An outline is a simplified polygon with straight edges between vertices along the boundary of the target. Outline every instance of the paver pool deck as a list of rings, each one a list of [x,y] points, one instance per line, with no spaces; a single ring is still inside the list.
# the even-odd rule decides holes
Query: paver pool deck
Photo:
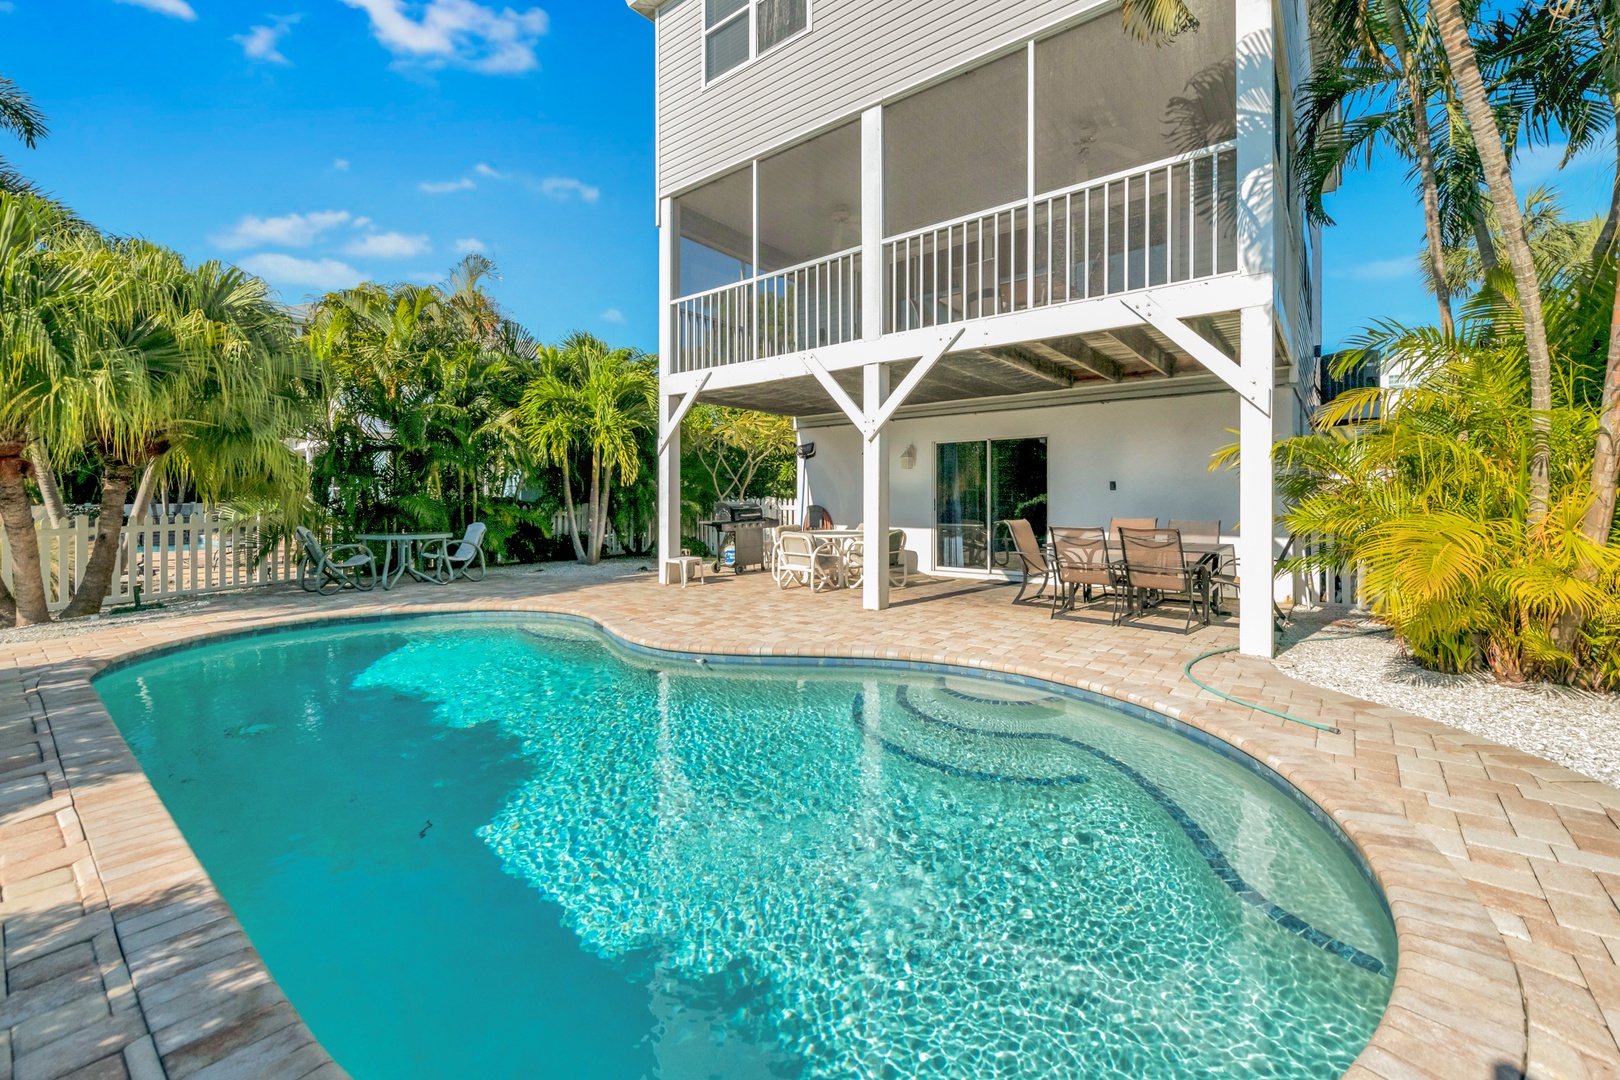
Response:
[[[117,658],[208,636],[337,617],[439,611],[549,611],[584,616],[634,644],[684,651],[881,658],[991,668],[1081,687],[1152,708],[1226,740],[1273,768],[1330,813],[1364,854],[1389,901],[1399,941],[1398,973],[1384,1020],[1347,1077],[1486,1079],[1620,1077],[1620,791],[1547,761],[1408,714],[1298,683],[1267,662],[1228,654],[1200,664],[1199,677],[1231,694],[1341,729],[1323,733],[1223,701],[1197,688],[1182,673],[1190,658],[1237,642],[1234,625],[1217,625],[1185,637],[1158,627],[1113,627],[1101,609],[1051,621],[1042,605],[1011,605],[1012,589],[978,582],[929,580],[897,591],[888,612],[863,612],[858,592],[778,591],[767,575],[726,576],[686,589],[659,586],[647,575],[589,582],[518,570],[470,583],[318,598],[284,586],[218,599],[201,611],[136,624],[108,617],[91,633],[0,645],[0,904],[5,982],[0,998],[0,1080],[67,1077],[280,1078],[344,1076],[285,999],[142,773],[87,680]]]

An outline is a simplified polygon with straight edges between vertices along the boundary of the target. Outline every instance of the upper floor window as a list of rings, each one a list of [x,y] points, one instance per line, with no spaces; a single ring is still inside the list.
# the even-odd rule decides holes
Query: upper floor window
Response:
[[[705,0],[705,68],[707,80],[713,80],[759,56],[807,28],[809,17],[809,0]]]

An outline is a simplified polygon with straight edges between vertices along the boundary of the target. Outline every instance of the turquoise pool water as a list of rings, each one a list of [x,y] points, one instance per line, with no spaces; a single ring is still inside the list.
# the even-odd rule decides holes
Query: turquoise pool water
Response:
[[[360,1080],[462,1077],[703,1080],[768,1078],[1338,1076],[1370,1037],[1390,993],[1396,945],[1387,912],[1339,842],[1288,795],[1225,756],[1122,712],[996,681],[880,670],[734,666],[639,658],[609,648],[601,634],[553,621],[443,618],[258,636],[180,652],[105,674],[95,685],[171,812],[288,995],[326,1047]]]

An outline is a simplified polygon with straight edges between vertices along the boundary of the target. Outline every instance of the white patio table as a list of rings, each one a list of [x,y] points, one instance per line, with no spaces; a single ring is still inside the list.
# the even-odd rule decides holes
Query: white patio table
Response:
[[[452,539],[454,534],[446,532],[375,534],[358,534],[356,538],[363,543],[377,542],[385,547],[380,576],[380,582],[385,590],[390,590],[407,571],[419,581],[438,583],[435,579],[418,571],[415,565],[415,556],[419,546],[429,541]]]
[[[832,528],[834,529],[804,530],[807,534],[817,539],[818,543],[817,555],[821,553],[822,548],[835,557],[838,573],[838,584],[840,588],[848,588],[850,579],[848,558],[851,544],[863,537],[863,530],[852,528]]]

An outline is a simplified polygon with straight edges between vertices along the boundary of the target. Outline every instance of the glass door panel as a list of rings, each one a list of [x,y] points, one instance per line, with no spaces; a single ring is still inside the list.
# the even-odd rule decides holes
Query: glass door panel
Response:
[[[937,445],[936,501],[936,565],[941,567],[982,569],[986,566],[986,531],[988,495],[987,442],[942,443]]]
[[[1047,442],[1045,438],[992,441],[989,445],[991,509],[990,521],[995,522],[1016,519],[1027,519],[1038,542],[1044,544],[1047,526]],[[1016,546],[1008,528],[996,526],[993,530],[992,566],[997,569],[1023,569],[1015,554]]]
[[[1027,518],[1037,538],[1044,538],[1047,526],[1047,447],[1045,438],[943,443],[937,445],[936,502],[936,565],[943,568],[986,570],[1021,566],[1013,553],[1016,547],[1007,528],[995,526],[998,521]]]

